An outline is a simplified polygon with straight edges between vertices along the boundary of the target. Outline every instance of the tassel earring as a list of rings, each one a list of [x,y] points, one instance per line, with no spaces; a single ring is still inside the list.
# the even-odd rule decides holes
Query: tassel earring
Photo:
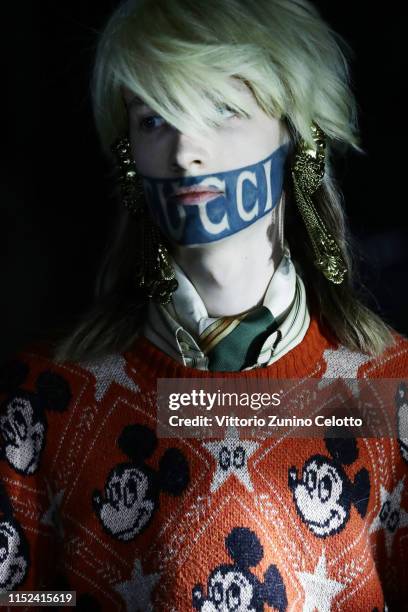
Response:
[[[116,157],[119,173],[122,203],[131,213],[137,217],[137,229],[138,235],[134,237],[139,249],[136,264],[136,279],[137,287],[145,291],[148,297],[161,304],[169,304],[173,292],[177,289],[178,285],[167,248],[163,242],[158,228],[153,222],[146,208],[143,185],[141,178],[136,171],[134,162],[132,158],[129,139],[125,137],[117,141],[112,147],[112,151]]]
[[[312,149],[302,140],[296,152],[294,164],[292,170],[292,176],[296,203],[310,237],[315,255],[315,265],[324,275],[327,279],[335,284],[342,284],[347,270],[340,248],[332,235],[325,226],[311,198],[322,183],[325,169],[325,136],[323,132],[314,122],[311,127],[314,140],[316,144],[316,152]]]

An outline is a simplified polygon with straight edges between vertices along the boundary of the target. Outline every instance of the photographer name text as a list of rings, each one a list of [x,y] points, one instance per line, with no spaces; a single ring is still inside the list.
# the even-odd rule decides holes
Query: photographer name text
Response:
[[[222,415],[223,416],[216,415],[212,417],[204,415],[198,415],[189,418],[176,415],[171,415],[168,421],[170,426],[175,427],[211,427],[215,425],[219,427],[274,427],[311,427],[315,426],[320,427],[362,427],[363,423],[362,418],[348,417],[342,417],[317,415],[313,418],[285,417],[280,417],[276,415],[269,415],[265,417],[254,416],[246,418]]]

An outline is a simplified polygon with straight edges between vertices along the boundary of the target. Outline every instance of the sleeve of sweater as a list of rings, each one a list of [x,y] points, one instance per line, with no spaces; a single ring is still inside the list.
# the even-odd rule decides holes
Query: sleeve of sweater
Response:
[[[408,379],[406,369],[397,385],[396,393],[397,425],[398,436],[395,447],[396,462],[393,481],[387,486],[382,487],[380,492],[381,502],[381,509],[373,524],[374,530],[381,529],[384,533],[385,558],[390,557],[385,569],[387,579],[391,592],[389,599],[390,605],[399,610],[407,609],[406,593],[403,585],[407,585],[408,571],[408,539],[407,535],[408,519]]]
[[[51,589],[53,584],[55,563],[62,532],[58,519],[58,507],[61,495],[50,475],[53,451],[51,439],[60,425],[57,420],[67,409],[71,399],[69,383],[43,363],[38,362],[33,356],[19,355],[1,366],[0,371],[0,592],[15,590],[42,590]]]

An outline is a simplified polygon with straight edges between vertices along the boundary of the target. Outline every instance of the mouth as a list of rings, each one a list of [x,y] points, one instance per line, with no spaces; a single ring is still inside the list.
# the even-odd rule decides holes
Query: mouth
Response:
[[[313,526],[315,527],[326,528],[330,526],[331,522],[335,519],[340,519],[339,514],[335,510],[331,510],[329,518],[322,522],[310,520],[309,518],[308,523],[308,524]]]
[[[170,196],[169,201],[181,204],[188,205],[196,205],[205,202],[207,202],[224,194],[224,192],[216,189],[210,188],[204,187],[206,188],[193,187],[195,188],[182,188],[178,190]]]

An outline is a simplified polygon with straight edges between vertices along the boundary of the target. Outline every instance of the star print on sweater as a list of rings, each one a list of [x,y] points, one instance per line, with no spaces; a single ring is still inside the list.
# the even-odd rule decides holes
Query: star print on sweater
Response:
[[[351,351],[345,347],[341,346],[335,349],[328,349],[324,351],[323,356],[327,366],[325,371],[319,384],[320,388],[330,385],[332,381],[338,378],[344,378],[353,394],[357,398],[359,394],[359,389],[357,377],[357,373],[361,365],[368,363],[370,361],[370,357],[361,353]]]
[[[405,478],[402,478],[391,492],[387,490],[381,485],[380,502],[381,508],[370,528],[370,533],[380,530],[384,530],[386,548],[388,556],[391,556],[392,545],[395,537],[398,530],[408,526],[408,512],[401,507],[401,499],[404,486],[404,482]]]
[[[220,441],[203,443],[216,461],[216,470],[214,474],[210,489],[211,493],[215,492],[226,482],[229,477],[234,476],[246,487],[248,491],[253,492],[253,487],[248,468],[248,460],[260,445],[254,441],[246,440],[240,440],[239,433],[235,425],[227,428],[226,434],[224,439]]]
[[[64,490],[60,490],[54,495],[49,493],[51,498],[49,507],[45,513],[42,516],[40,520],[41,524],[45,525],[49,525],[55,528],[62,540],[64,535],[63,528],[60,518],[60,507],[63,500]]]
[[[325,551],[323,551],[312,574],[304,571],[296,572],[301,583],[305,593],[305,600],[303,606],[303,612],[330,612],[333,599],[346,588],[346,585],[330,578],[327,572]]]
[[[126,362],[122,355],[111,354],[102,359],[92,362],[81,362],[82,367],[92,373],[95,377],[95,397],[98,402],[103,398],[110,386],[114,382],[133,391],[138,391],[138,387],[132,379],[125,371]]]
[[[151,599],[151,593],[160,578],[160,574],[143,574],[140,560],[136,558],[130,579],[114,586],[115,591],[119,593],[126,605],[127,612],[154,612],[154,608]]]

